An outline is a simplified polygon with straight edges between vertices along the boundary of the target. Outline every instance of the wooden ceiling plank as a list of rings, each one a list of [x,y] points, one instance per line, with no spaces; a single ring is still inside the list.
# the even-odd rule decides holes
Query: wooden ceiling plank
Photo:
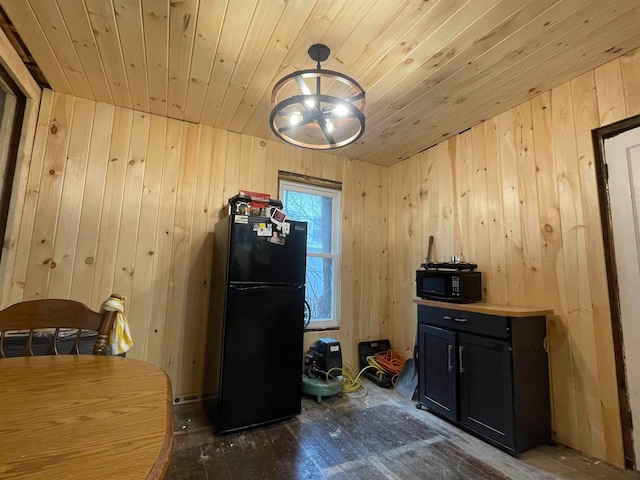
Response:
[[[359,0],[355,2],[334,1],[330,2],[318,1],[314,10],[300,30],[300,34],[286,56],[283,74],[287,74],[293,71],[307,69],[316,67],[315,63],[308,54],[309,47],[315,44],[324,44],[330,48],[331,52],[328,60],[322,63],[323,68],[328,69],[334,68],[338,69],[342,68],[340,63],[335,60],[335,53],[345,41],[353,29],[357,27],[365,16],[375,5],[378,0]]]
[[[150,108],[145,47],[144,40],[144,34],[142,26],[142,7],[139,0],[114,0],[114,10],[116,14],[116,21],[121,44],[126,47],[122,49],[127,77],[131,96],[132,108],[142,111],[149,112]]]
[[[268,124],[271,107],[271,91],[274,84],[283,76],[299,69],[296,65],[306,65],[302,68],[309,68],[308,48],[319,41],[331,24],[335,23],[344,5],[344,2],[336,1],[331,2],[317,1],[313,11],[306,19],[294,44],[288,46],[287,54],[275,75],[254,110],[253,114],[244,128],[243,133],[262,138],[274,139]]]
[[[571,13],[571,17],[576,20],[571,25],[583,24],[587,27],[575,28],[569,28],[565,25],[557,29],[559,36],[554,38],[546,38],[546,43],[542,44],[538,37],[516,48],[486,69],[481,71],[470,77],[469,81],[460,84],[439,98],[453,99],[453,92],[459,101],[463,97],[469,99],[480,85],[492,85],[487,91],[493,92],[497,81],[502,82],[506,75],[516,74],[532,65],[551,60],[559,52],[566,52],[566,45],[576,45],[578,49],[582,47],[582,40],[593,37],[603,24],[618,16],[618,9],[627,12],[637,4],[632,0],[622,0],[616,3],[603,4],[597,1],[591,4],[591,8],[579,11],[580,16],[576,19],[576,12]]]
[[[374,125],[378,118],[387,118],[413,102],[425,97],[430,90],[439,86],[447,81],[448,77],[462,73],[468,74],[472,70],[477,58],[481,56],[486,52],[493,52],[495,58],[499,57],[498,51],[510,44],[506,38],[519,43],[522,39],[518,39],[519,33],[527,30],[533,38],[533,31],[522,26],[534,21],[540,26],[540,30],[544,29],[543,24],[548,16],[553,16],[558,13],[559,7],[567,7],[569,2],[559,2],[555,0],[548,2],[535,0],[528,3],[520,10],[485,35],[480,37],[466,49],[458,53],[448,61],[441,61],[431,65],[425,65],[405,78],[391,90],[384,94],[384,102],[372,105],[368,112],[368,117]]]
[[[374,86],[388,75],[402,76],[407,66],[415,63],[416,59],[420,59],[420,52],[428,47],[428,40],[434,33],[443,28],[443,24],[450,21],[452,17],[466,12],[465,8],[474,8],[474,4],[478,7],[481,3],[469,2],[465,0],[452,0],[448,2],[441,1],[436,3],[432,8],[425,12],[418,22],[414,23],[390,49],[380,55],[380,60],[366,71],[359,75],[359,82],[367,87],[367,91],[371,91]],[[452,28],[457,29],[464,27],[461,19],[459,24]],[[497,0],[481,0],[483,7],[487,1],[492,3]],[[423,58],[418,64],[427,59]]]
[[[58,5],[77,55],[90,86],[95,100],[102,102],[113,104],[113,98],[100,56],[96,42],[83,0],[58,0]]]
[[[142,0],[144,39],[146,47],[146,59],[148,82],[150,111],[155,114],[167,116],[168,67],[169,35],[169,2],[162,0]]]
[[[210,126],[214,125],[225,96],[229,82],[236,64],[237,64],[241,49],[248,31],[249,26],[256,8],[257,0],[241,2],[233,1],[229,3],[226,16],[215,57],[215,60],[205,98],[200,123]]]
[[[302,34],[304,22],[300,22],[302,18],[308,19],[314,8],[314,2],[309,1],[296,4],[289,2],[265,50],[268,54],[263,54],[258,64],[253,77],[246,90],[229,126],[229,131],[240,132],[244,130],[261,99],[270,96],[272,88],[277,80],[277,76],[289,50],[298,36]]]
[[[466,4],[452,15],[437,28],[407,56],[400,58],[401,62],[373,83],[368,83],[367,91],[370,99],[374,102],[390,90],[405,77],[418,69],[427,62],[442,62],[451,57],[458,51],[463,50],[476,39],[480,38],[495,27],[517,9],[518,2],[508,2],[500,8],[493,8],[499,3],[495,0],[487,0],[483,2],[471,2]]]
[[[21,37],[27,47],[32,54],[39,67],[52,89],[61,93],[72,94],[73,90],[45,34],[28,2],[24,1],[4,0],[0,0],[0,4],[5,11],[14,26],[18,32],[28,32],[29,35],[21,34]]]
[[[355,56],[341,50],[336,51],[336,57],[345,65],[342,70],[360,83],[364,74],[376,64],[385,58],[387,52],[391,51],[396,44],[401,43],[401,37],[405,34],[406,30],[412,28],[414,24],[418,23],[428,10],[434,6],[434,2],[425,2],[421,0],[409,0],[401,5],[397,4],[397,10],[387,14],[386,22],[377,29],[369,29],[369,18],[360,23],[349,38],[349,43],[354,43],[358,45],[363,45]],[[383,6],[394,6],[393,2],[384,2]],[[375,12],[383,11],[377,4]],[[366,92],[370,85],[362,84]],[[361,27],[364,31],[364,36],[358,31]],[[370,35],[370,39],[366,39],[365,35]]]
[[[369,106],[366,117],[375,123],[378,115],[384,118],[421,97],[425,92],[438,85],[450,75],[466,67],[478,57],[494,47],[515,32],[521,30],[523,26],[537,17],[551,6],[556,6],[559,0],[537,0],[529,1],[518,10],[514,11],[509,9],[514,2],[508,0],[495,5],[483,18],[483,24],[475,22],[457,37],[437,51],[416,69],[409,73],[397,83],[384,92],[369,90]],[[498,24],[491,13],[503,11],[508,15],[498,14]],[[383,98],[382,102],[376,101]]]
[[[332,51],[332,56],[342,65],[341,70],[356,79],[360,77],[372,64],[380,60],[381,52],[386,52],[402,35],[404,31],[418,21],[424,13],[433,6],[433,2],[426,3],[422,0],[407,0],[403,2],[389,2],[385,0],[378,0],[353,30],[345,41],[340,47]]]
[[[216,0],[200,0],[198,16],[195,31],[193,53],[184,111],[184,119],[188,121],[198,123],[202,112],[203,105],[213,66],[219,42],[228,2]]]
[[[31,1],[31,7],[66,76],[75,96],[92,100],[95,98],[73,44],[60,11],[56,2],[45,2]]]
[[[405,116],[403,109],[416,102],[432,106],[435,102],[435,92],[456,92],[460,90],[463,83],[476,77],[496,63],[524,49],[526,45],[534,45],[538,41],[538,36],[547,31],[546,35],[561,35],[567,27],[562,22],[567,18],[580,17],[580,22],[584,17],[585,13],[595,6],[582,3],[583,8],[576,9],[576,2],[564,1],[546,10],[540,15],[531,19],[527,16],[525,25],[517,25],[517,30],[504,38],[499,42],[484,51],[476,49],[471,52],[461,52],[461,59],[454,58],[452,63],[443,65],[444,71],[436,71],[433,78],[425,79],[425,85],[414,87],[422,91],[419,96],[405,85],[399,85],[400,97],[394,102],[385,102],[384,109],[380,110],[374,103],[368,110],[368,118],[371,124],[378,126],[377,119],[382,118],[388,120]]]
[[[377,0],[364,0],[359,2],[346,2],[336,21],[332,22],[323,32],[321,37],[312,43],[319,43],[327,45],[330,49],[331,53],[327,61],[322,62],[322,68],[330,70],[343,71],[345,66],[337,55],[336,57],[336,52],[342,51],[345,56],[352,50],[358,51],[363,47],[360,45],[354,45],[349,39],[352,34],[369,14],[376,9],[377,4]],[[314,68],[315,65],[306,52],[311,44],[308,44],[305,50],[306,55],[301,57],[302,64],[300,68]]]
[[[551,39],[544,45],[540,46],[540,39],[536,36],[526,43],[513,48],[513,44],[510,52],[502,55],[500,59],[481,70],[467,73],[465,81],[449,85],[458,75],[452,75],[421,97],[419,102],[415,102],[385,117],[385,123],[374,124],[375,134],[387,138],[398,133],[400,120],[407,125],[423,122],[426,110],[431,117],[450,108],[453,102],[466,102],[477,95],[482,96],[483,91],[478,89],[480,85],[486,84],[487,91],[493,92],[497,81],[502,84],[507,71],[516,73],[542,61],[549,62],[562,42],[579,42],[582,36],[586,37],[598,30],[603,23],[618,15],[613,12],[618,8],[624,7],[627,12],[633,5],[631,0],[622,0],[613,6],[595,1],[581,9],[572,12],[568,17],[575,18],[571,25],[582,25],[585,20],[588,21],[579,29],[568,29],[563,22],[558,22],[555,31],[559,36]],[[367,154],[368,150],[365,146],[358,154]],[[481,61],[476,62],[476,69]],[[520,60],[514,61],[514,57]]]
[[[640,24],[637,19],[640,14],[640,6],[628,15],[615,19],[601,28],[607,28],[611,35],[604,39],[598,36],[589,36],[580,43],[582,48],[572,55],[576,58],[586,60],[575,62],[563,62],[543,68],[533,67],[522,74],[533,84],[537,85],[536,92],[529,92],[518,86],[517,78],[506,79],[503,85],[495,85],[493,96],[483,96],[483,101],[477,104],[471,111],[462,104],[451,105],[446,122],[426,123],[422,125],[422,139],[425,140],[424,131],[429,132],[429,140],[432,146],[443,139],[456,134],[460,125],[471,123],[476,124],[507,109],[511,108],[542,92],[567,81],[612,59],[615,50],[619,53],[626,53],[636,48],[640,39]],[[404,158],[411,156],[410,150],[417,147],[415,136],[420,134],[415,128],[403,131],[393,142],[406,142],[406,147],[399,149],[388,147],[379,148],[376,152],[389,152],[390,148]],[[511,86],[506,90],[502,88],[505,84]],[[599,52],[596,56],[592,55],[594,51]],[[622,24],[626,17],[627,25]]]
[[[277,2],[273,0],[269,2],[258,2],[256,10],[251,22],[240,53],[237,64],[230,79],[229,85],[215,122],[215,127],[229,130],[230,125],[247,89],[252,82],[253,77],[270,41],[274,36],[281,17],[286,7],[289,6],[288,10],[293,10],[297,3],[282,1]],[[268,52],[265,59],[275,63],[276,59],[272,58],[272,53]],[[290,24],[286,26],[290,28],[296,24]]]
[[[478,87],[473,91],[462,93],[464,99],[479,98],[495,98],[495,92],[502,86],[506,87],[504,91],[510,94],[513,90],[533,96],[541,92],[540,87],[533,79],[544,79],[550,76],[555,78],[557,71],[572,71],[574,76],[585,73],[574,68],[575,65],[583,65],[582,58],[589,55],[601,45],[617,44],[620,38],[617,30],[640,24],[640,9],[635,2],[624,0],[617,5],[609,9],[611,17],[602,13],[588,19],[589,29],[571,30],[561,37],[555,42],[551,42],[538,51],[532,53],[519,63],[520,69],[516,70],[502,71],[503,75],[488,79],[484,88]],[[489,86],[493,86],[493,93],[488,96],[482,93],[487,91]],[[519,79],[527,79],[529,88],[523,87]],[[608,33],[597,35],[593,34],[601,30]],[[576,45],[575,49],[565,48],[569,45]],[[616,12],[623,12],[623,16],[619,18]],[[510,89],[511,85],[521,85],[514,89]],[[465,103],[452,98],[452,102]],[[546,76],[541,76],[541,72],[546,72]]]
[[[99,0],[85,0],[89,17],[108,81],[110,85],[115,105],[126,108],[132,108],[131,98],[128,80],[124,64],[123,49],[129,47],[121,45],[112,3]]]
[[[420,7],[416,9],[414,4],[407,2],[402,3],[383,0],[377,0],[372,6],[347,33],[346,38],[339,44],[332,48],[330,58],[334,62],[332,67],[330,63],[322,67],[332,69],[350,76],[358,81],[360,75],[353,70],[352,65],[353,60],[366,56],[370,63],[375,63],[378,59],[377,55],[365,54],[370,45],[381,35],[386,38],[389,36],[388,28],[396,17],[403,17],[405,21],[404,28],[408,28],[421,16],[415,14],[421,12],[425,9]],[[352,94],[352,89],[340,82],[324,80],[322,87],[324,92],[339,97]],[[395,30],[391,36],[396,39],[400,36],[402,31]],[[402,16],[402,9],[409,10]],[[389,45],[393,45],[393,41],[388,41]]]
[[[169,80],[168,87],[168,116],[177,119],[183,119],[188,87],[191,63],[199,60],[192,57],[195,29],[198,13],[198,0],[185,0],[178,2],[170,2],[169,23],[169,69],[168,76]]]

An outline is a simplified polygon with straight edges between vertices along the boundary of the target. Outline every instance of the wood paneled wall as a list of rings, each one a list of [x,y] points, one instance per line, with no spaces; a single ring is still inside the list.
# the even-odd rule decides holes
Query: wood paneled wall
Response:
[[[342,344],[345,362],[357,368],[357,341],[387,338],[388,291],[386,216],[387,212],[386,167],[379,167],[264,140],[44,90],[26,190],[24,194],[22,222],[12,233],[9,250],[12,261],[2,295],[2,306],[25,300],[52,297],[77,299],[97,310],[112,291],[127,296],[126,310],[135,344],[128,356],[147,360],[163,367],[172,379],[175,398],[201,393],[212,256],[212,229],[216,221],[226,214],[226,200],[241,188],[278,195],[278,169],[343,182],[343,203],[342,322],[340,330],[306,334],[305,348],[322,336],[336,337]]]
[[[539,96],[390,168],[389,175],[389,240],[391,264],[391,302],[390,318],[392,343],[410,349],[415,333],[415,307],[412,303],[414,271],[427,255],[428,236],[434,235],[435,260],[442,261],[455,254],[477,263],[483,274],[484,300],[491,303],[552,308],[556,314],[549,318],[549,344],[554,426],[557,441],[619,465],[624,465],[608,293],[591,134],[592,129],[640,113],[640,51],[635,51]]]

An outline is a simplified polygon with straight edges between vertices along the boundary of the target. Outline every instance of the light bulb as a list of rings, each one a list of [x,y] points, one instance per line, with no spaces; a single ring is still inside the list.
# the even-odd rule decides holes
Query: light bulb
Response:
[[[345,104],[339,104],[334,108],[333,113],[338,116],[342,116],[342,117],[347,115],[349,111]]]
[[[333,131],[334,127],[333,123],[331,121],[327,120],[326,121],[326,129],[328,133],[331,133]]]
[[[305,100],[305,104],[309,107],[312,108],[314,108],[316,104],[315,100],[311,99],[307,99],[309,100]]]
[[[302,118],[302,117],[299,113],[295,113],[291,115],[289,119],[291,125],[296,125],[301,122]]]

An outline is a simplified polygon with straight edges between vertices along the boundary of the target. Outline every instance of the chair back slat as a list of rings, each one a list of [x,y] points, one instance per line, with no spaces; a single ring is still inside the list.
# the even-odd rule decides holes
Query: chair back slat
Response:
[[[49,355],[58,355],[57,342],[60,329],[56,328],[52,339],[46,354]]]
[[[30,329],[29,332],[27,342],[23,351],[21,355],[24,356],[33,356],[32,342],[33,342],[34,329]]]
[[[79,355],[83,332],[90,331],[97,332],[92,353],[96,355],[102,355],[117,314],[111,311],[99,312],[93,311],[83,304],[74,300],[60,299],[44,299],[21,302],[10,306],[0,311],[0,358],[5,358],[8,336],[6,332],[11,332],[17,336],[26,336],[26,343],[20,355],[25,356],[34,356],[34,333],[43,331],[51,337],[46,351],[48,355],[59,355],[58,341],[62,331],[69,330],[76,330],[74,342],[69,354]]]
[[[70,353],[74,355],[79,355],[80,350],[80,346],[81,330],[78,330],[76,334],[75,341],[73,345],[72,349]]]

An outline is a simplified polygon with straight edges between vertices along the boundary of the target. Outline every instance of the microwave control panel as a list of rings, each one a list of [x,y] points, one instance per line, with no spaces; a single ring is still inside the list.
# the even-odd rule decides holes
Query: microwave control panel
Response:
[[[459,297],[460,295],[460,277],[458,276],[453,276],[452,279],[452,285],[451,283],[452,288],[451,295]]]
[[[458,297],[460,296],[460,277],[451,277],[451,295]]]

